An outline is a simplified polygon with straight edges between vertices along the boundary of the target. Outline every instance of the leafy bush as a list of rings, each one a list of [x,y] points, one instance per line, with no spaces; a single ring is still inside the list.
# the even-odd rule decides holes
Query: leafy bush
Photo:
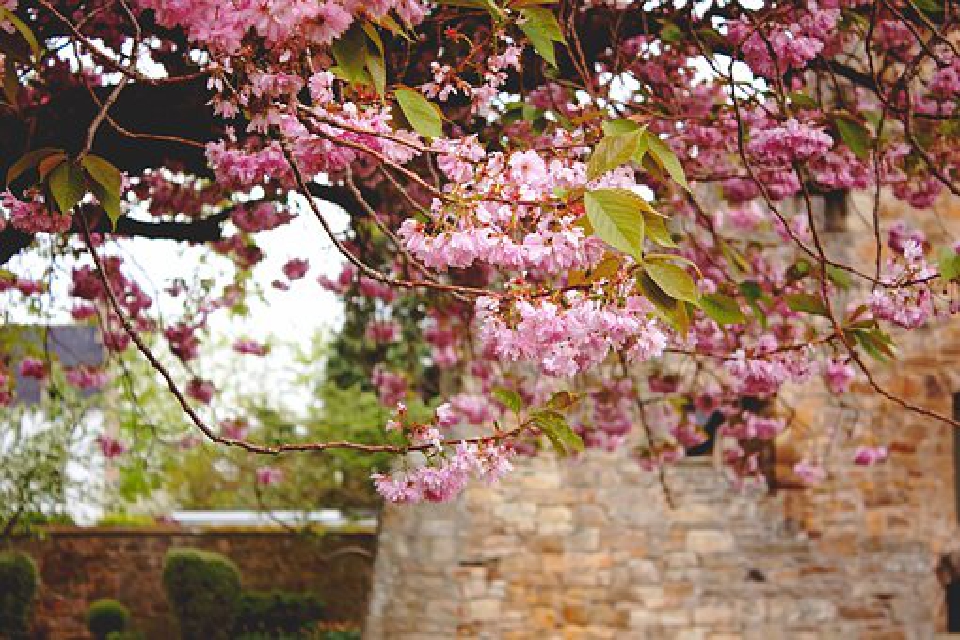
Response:
[[[130,615],[128,609],[118,601],[110,599],[100,599],[91,604],[87,612],[87,628],[97,640],[106,640],[111,633],[125,631],[129,623]]]
[[[239,633],[260,632],[283,633],[296,633],[321,619],[323,614],[323,604],[316,595],[308,593],[303,594],[276,591],[268,593],[252,592],[245,592],[241,597],[235,630]]]
[[[15,640],[28,638],[29,617],[31,606],[39,585],[38,571],[32,559],[24,553],[15,551],[0,553],[0,632]]]
[[[178,619],[183,640],[218,640],[230,638],[237,612],[240,595],[240,575],[236,566],[227,558],[219,554],[188,548],[170,549],[165,559],[163,573],[164,586],[170,605]]]
[[[359,630],[332,630],[330,631],[326,631],[321,640],[361,640],[361,634]]]

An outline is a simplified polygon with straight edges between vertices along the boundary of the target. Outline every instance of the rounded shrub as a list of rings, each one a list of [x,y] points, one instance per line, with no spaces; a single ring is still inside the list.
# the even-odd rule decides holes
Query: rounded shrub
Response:
[[[322,619],[324,610],[321,600],[313,593],[293,593],[277,591],[267,593],[259,592],[244,592],[241,596],[235,628],[237,634],[248,634],[256,632],[266,632],[274,635],[283,634],[296,634],[304,631]]]
[[[118,601],[110,599],[101,599],[92,603],[87,612],[87,628],[97,640],[106,640],[111,633],[126,631],[130,617],[128,609]]]
[[[183,640],[218,640],[230,638],[237,612],[241,590],[239,570],[229,559],[219,554],[188,548],[170,549],[165,558],[163,572],[163,582],[168,601],[178,620]]]
[[[16,551],[0,553],[0,635],[16,640],[28,638],[30,610],[39,586],[38,572],[34,561],[26,554]]]

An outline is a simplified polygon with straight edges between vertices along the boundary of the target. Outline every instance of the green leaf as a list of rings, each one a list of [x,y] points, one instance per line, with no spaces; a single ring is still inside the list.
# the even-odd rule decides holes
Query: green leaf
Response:
[[[13,24],[16,29],[28,44],[35,60],[39,60],[40,56],[40,49],[38,41],[30,28],[17,16],[13,12],[6,8],[0,6],[0,20],[6,20]]]
[[[602,122],[602,127],[603,133],[607,136],[612,136],[635,132],[641,130],[641,126],[632,120],[626,119],[619,119],[615,120],[610,120]]]
[[[14,181],[28,170],[34,167],[42,160],[55,154],[59,154],[66,158],[65,152],[60,149],[46,147],[27,152],[16,161],[8,170],[6,180],[8,185]]]
[[[20,86],[15,64],[12,56],[6,56],[4,63],[3,90],[6,101],[10,106],[16,108],[18,101]]]
[[[642,272],[637,278],[637,283],[641,292],[656,308],[660,316],[680,333],[685,334],[689,327],[689,316],[685,304],[664,292],[654,280],[646,272]]]
[[[678,248],[678,246],[672,237],[668,228],[667,229],[665,218],[655,213],[649,213],[647,211],[644,215],[647,236],[659,245],[668,248]]]
[[[563,415],[556,411],[549,409],[534,412],[530,417],[530,422],[545,434],[557,452],[561,456],[576,452],[584,451],[584,444],[581,438],[572,429]]]
[[[591,155],[587,165],[587,180],[592,180],[630,161],[636,151],[642,135],[642,131],[635,131],[624,134],[607,135],[601,140]]]
[[[522,410],[523,404],[520,396],[517,392],[507,389],[501,388],[497,388],[492,391],[492,395],[505,406],[517,414]]]
[[[829,314],[823,301],[819,296],[805,293],[797,293],[784,296],[784,299],[787,305],[792,311],[829,317]]]
[[[111,221],[113,230],[115,230],[117,222],[122,215],[121,203],[119,191],[110,191],[100,183],[95,182],[91,185],[91,191],[98,200]]]
[[[706,315],[719,325],[744,324],[746,321],[746,317],[742,311],[737,300],[731,297],[714,293],[701,296],[700,301],[700,307]]]
[[[115,192],[119,194],[122,183],[122,179],[121,172],[115,166],[105,159],[99,156],[93,155],[85,155],[81,162],[82,166],[87,172],[91,179],[103,186],[108,191]]]
[[[519,26],[539,54],[553,66],[557,67],[554,42],[565,42],[560,26],[551,10],[541,7],[526,7],[521,10],[523,21]]]
[[[383,96],[386,92],[386,69],[384,55],[382,52],[374,52],[367,49],[365,61],[366,66],[378,95]]]
[[[439,109],[425,98],[419,91],[405,88],[401,88],[394,92],[396,98],[405,117],[412,127],[420,134],[426,137],[436,138],[442,136],[442,118]]]
[[[914,8],[927,14],[928,16],[936,18],[942,15],[944,11],[944,6],[936,0],[908,0],[908,3],[912,5]]]
[[[663,24],[660,33],[660,39],[665,42],[672,43],[680,41],[683,35],[679,27],[675,23],[667,22]]]
[[[878,329],[874,328],[872,329],[852,329],[846,333],[852,336],[868,355],[881,362],[885,362],[895,357],[892,339],[886,334]]]
[[[869,156],[871,144],[871,139],[870,134],[865,125],[849,116],[840,114],[834,117],[834,122],[842,140],[859,159],[864,160]]]
[[[60,164],[50,172],[48,183],[51,192],[61,213],[66,215],[83,197],[87,191],[86,183],[83,171],[75,164],[69,160]]]
[[[940,277],[945,280],[954,280],[960,277],[960,255],[951,247],[942,247],[937,253],[937,262]]]
[[[742,294],[748,301],[753,302],[760,301],[763,297],[762,289],[756,281],[748,280],[738,284],[738,288]]]
[[[683,169],[677,157],[667,144],[655,133],[650,132],[646,132],[645,138],[649,152],[660,166],[668,173],[671,178],[689,192],[690,188],[685,177]]]
[[[366,84],[370,79],[366,71],[367,49],[367,38],[361,27],[354,25],[331,45],[331,50],[336,61],[339,75],[349,82]]]
[[[579,401],[579,397],[574,394],[567,391],[561,391],[554,393],[544,406],[544,408],[560,411],[568,409]]]
[[[832,265],[827,265],[826,272],[828,279],[840,288],[844,290],[849,289],[852,284],[852,280],[848,272]]]
[[[624,189],[600,189],[585,193],[584,199],[587,217],[593,228],[595,235],[620,251],[630,254],[639,259],[642,255],[644,234],[644,219],[641,211],[650,206],[639,195]]]
[[[674,264],[667,262],[648,262],[644,264],[644,269],[654,282],[669,296],[681,300],[696,303],[699,299],[699,292],[693,279],[686,270]]]
[[[789,282],[796,282],[810,275],[812,271],[812,268],[810,262],[804,258],[802,258],[788,268],[786,275]]]
[[[817,102],[809,96],[801,92],[791,92],[787,94],[787,96],[793,106],[804,109],[814,109],[818,108]]]

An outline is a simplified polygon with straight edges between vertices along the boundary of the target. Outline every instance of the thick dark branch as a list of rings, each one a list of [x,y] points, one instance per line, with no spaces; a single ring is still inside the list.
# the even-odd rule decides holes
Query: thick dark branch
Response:
[[[88,215],[92,232],[120,236],[139,237],[151,239],[161,239],[185,242],[200,243],[214,242],[222,239],[222,224],[229,216],[229,210],[191,222],[146,222],[126,217],[118,219],[116,231],[112,229],[109,220],[103,215]],[[6,264],[10,259],[31,244],[34,236],[9,226],[0,233],[0,265]],[[75,216],[73,226],[69,233],[82,233],[82,228],[79,219]]]

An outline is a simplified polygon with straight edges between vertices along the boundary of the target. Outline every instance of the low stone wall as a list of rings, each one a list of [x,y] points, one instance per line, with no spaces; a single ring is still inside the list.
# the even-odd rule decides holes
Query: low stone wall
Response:
[[[244,589],[265,590],[276,589],[316,593],[325,601],[330,620],[357,622],[358,627],[364,615],[376,542],[373,530],[328,532],[321,535],[296,533],[280,529],[207,529],[192,531],[172,527],[147,529],[79,528],[57,528],[48,530],[42,539],[17,539],[12,546],[28,553],[35,559],[40,569],[42,588],[34,611],[35,635],[37,639],[63,640],[88,639],[84,618],[89,603],[100,598],[115,598],[130,608],[139,629],[151,640],[170,640],[177,637],[175,622],[171,616],[164,596],[161,578],[164,555],[170,547],[194,547],[221,553],[232,559],[241,569]]]
[[[577,461],[559,461],[549,456],[519,462],[517,470],[497,487],[471,486],[460,501],[384,509],[375,580],[365,637],[371,640],[430,640],[438,638],[514,639],[785,640],[929,640],[935,632],[944,595],[934,571],[936,559],[924,541],[860,536],[848,549],[814,538],[784,516],[788,493],[762,499],[737,495],[726,487],[706,459],[691,460],[666,469],[665,482],[672,506],[654,474],[645,473],[627,456],[592,451]]]

